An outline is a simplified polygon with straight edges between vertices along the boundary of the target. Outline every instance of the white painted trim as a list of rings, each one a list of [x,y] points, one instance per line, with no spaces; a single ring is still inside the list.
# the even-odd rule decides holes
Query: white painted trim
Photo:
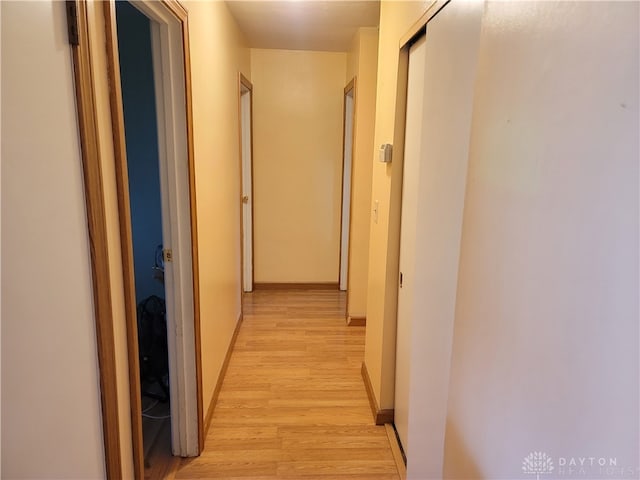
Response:
[[[199,454],[195,336],[189,188],[188,151],[186,116],[184,61],[181,23],[160,1],[144,0],[131,3],[151,19],[153,65],[157,112],[163,235],[164,249],[171,248],[173,255],[173,262],[165,262],[165,279],[171,410],[172,454],[182,456],[195,456]]]
[[[241,103],[241,130],[242,162],[242,195],[248,197],[248,203],[242,203],[243,227],[243,288],[244,292],[251,292],[253,289],[253,244],[252,240],[253,234],[252,206],[253,202],[252,187],[252,159],[251,138],[252,134],[251,107],[252,91],[242,85],[240,101]]]

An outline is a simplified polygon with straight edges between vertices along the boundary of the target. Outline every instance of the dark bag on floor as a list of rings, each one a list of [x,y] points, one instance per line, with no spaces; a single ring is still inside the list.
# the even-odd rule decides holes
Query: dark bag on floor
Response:
[[[140,375],[143,388],[142,394],[163,401],[169,400],[168,367],[168,351],[166,317],[166,308],[164,300],[158,296],[152,295],[139,303],[137,309],[138,342],[139,346]]]

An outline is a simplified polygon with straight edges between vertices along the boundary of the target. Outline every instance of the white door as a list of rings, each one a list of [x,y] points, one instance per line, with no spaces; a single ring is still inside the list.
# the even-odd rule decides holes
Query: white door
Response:
[[[475,79],[483,6],[482,2],[452,2],[427,25],[427,35],[410,50],[405,145],[400,254],[400,268],[402,279],[398,302],[396,385],[396,424],[407,458],[407,479],[442,478],[451,356],[458,278],[459,260]]]
[[[168,349],[170,392],[172,454],[182,456],[195,456],[199,454],[198,436],[199,432],[196,365],[195,310],[193,281],[189,179],[188,150],[186,95],[183,52],[182,25],[176,16],[162,3],[148,0],[131,3],[151,20],[151,34],[157,116],[163,235],[164,247],[172,253],[165,252],[164,277],[166,296],[166,312]]]
[[[426,41],[424,36],[410,48],[408,82],[404,161],[401,218],[400,263],[400,279],[398,299],[396,351],[396,368],[394,422],[404,451],[408,452],[408,426],[410,361],[411,353],[411,321],[413,316],[414,280],[416,241],[416,227],[418,200],[418,186],[421,152],[421,138],[423,119],[423,105]]]
[[[351,186],[352,164],[353,140],[354,90],[352,87],[345,95],[344,141],[343,164],[342,212],[341,233],[340,268],[339,288],[343,291],[347,290],[348,259],[349,239]]]
[[[251,135],[252,137],[251,101],[252,91],[243,84],[241,87],[241,134],[242,156],[242,205],[243,235],[242,241],[243,255],[243,292],[251,292],[253,289],[253,234],[252,229],[253,225],[252,214],[253,206],[252,189],[252,146]]]

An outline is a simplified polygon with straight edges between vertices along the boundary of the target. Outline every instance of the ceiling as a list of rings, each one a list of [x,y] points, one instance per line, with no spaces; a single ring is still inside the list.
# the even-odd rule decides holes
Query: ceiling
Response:
[[[378,26],[380,7],[379,0],[358,0],[354,1],[336,0],[290,0],[286,1],[266,0],[251,1],[247,0],[226,0],[229,9],[247,38],[250,48],[328,51],[344,52],[349,50],[351,40],[359,27]]]

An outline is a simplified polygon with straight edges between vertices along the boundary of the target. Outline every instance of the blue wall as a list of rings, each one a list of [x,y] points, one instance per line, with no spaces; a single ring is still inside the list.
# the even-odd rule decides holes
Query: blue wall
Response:
[[[136,298],[138,302],[151,295],[157,295],[164,298],[164,285],[152,276],[156,246],[162,244],[162,227],[157,125],[151,43],[150,20],[128,2],[117,1],[116,8],[122,91],[123,97],[132,225],[135,277]]]

